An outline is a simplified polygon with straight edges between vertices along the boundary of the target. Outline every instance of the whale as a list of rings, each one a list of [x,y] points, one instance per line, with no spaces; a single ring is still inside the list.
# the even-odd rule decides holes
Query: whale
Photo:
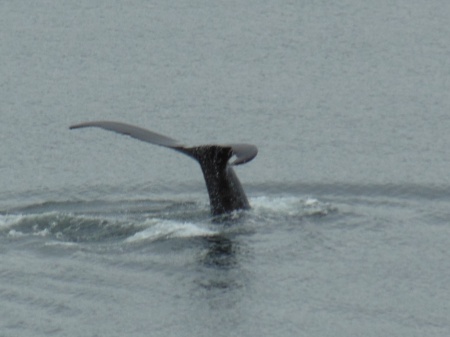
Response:
[[[256,146],[251,144],[239,143],[238,144],[187,146],[174,139],[140,127],[124,123],[112,121],[91,121],[72,125],[68,128],[75,129],[90,127],[95,127],[129,136],[136,139],[156,145],[172,149],[182,153],[190,157],[198,162],[202,170],[210,202],[210,211],[213,216],[221,215],[233,212],[233,211],[250,209],[250,204],[242,186],[233,168],[235,166],[247,163],[256,157],[258,150]]]

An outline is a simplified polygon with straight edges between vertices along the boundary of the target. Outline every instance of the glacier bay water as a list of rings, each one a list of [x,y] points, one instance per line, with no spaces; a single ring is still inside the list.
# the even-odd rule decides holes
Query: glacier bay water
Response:
[[[443,1],[342,1],[338,3],[273,1],[240,3],[135,1],[34,2],[22,0],[1,3],[0,93],[1,97],[0,150],[0,336],[187,336],[271,335],[278,336],[401,336],[447,336],[450,331],[449,186],[450,135],[449,98],[450,5]],[[99,119],[129,122],[165,134],[188,144],[244,142],[256,144],[260,150],[255,160],[236,169],[253,208],[218,224],[210,217],[206,190],[198,164],[178,153],[99,130],[68,131],[69,124]]]

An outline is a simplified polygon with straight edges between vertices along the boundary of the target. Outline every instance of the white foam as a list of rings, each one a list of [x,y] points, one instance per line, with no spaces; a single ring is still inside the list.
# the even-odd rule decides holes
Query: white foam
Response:
[[[12,229],[8,232],[7,236],[11,238],[18,238],[23,237],[28,235],[30,234],[26,234],[20,231],[14,230],[16,229]],[[46,228],[42,230],[34,232],[30,235],[36,236],[45,237],[49,235],[50,234],[50,230]]]
[[[171,220],[152,219],[147,221],[146,222],[147,228],[125,239],[127,243],[142,241],[152,241],[164,238],[179,238],[203,236],[208,236],[216,234],[216,232],[206,228],[201,227],[197,224],[186,222],[182,222]]]
[[[22,220],[25,217],[22,215],[0,215],[0,228],[3,227],[7,228],[13,226]]]
[[[260,197],[252,198],[251,203],[252,207],[257,210],[265,210],[267,211],[289,213],[293,211],[298,211],[298,209],[304,207],[304,201],[296,197],[270,197],[262,196]]]
[[[304,205],[308,207],[317,206],[319,203],[320,202],[316,199],[312,198],[308,198],[304,201]]]
[[[71,247],[78,246],[78,243],[73,242],[55,241],[50,241],[52,242],[47,242],[43,245],[50,247],[54,247],[52,246],[59,247]]]
[[[12,238],[16,238],[23,237],[25,234],[19,231],[17,231],[13,229],[12,229],[7,233],[8,237]]]
[[[260,196],[262,197],[251,198],[251,206],[258,212],[282,213],[291,216],[301,214],[311,215],[328,213],[330,209],[330,204],[321,202],[317,199],[311,197],[303,198],[291,196],[272,197]]]
[[[33,232],[33,235],[36,236],[46,237],[47,236],[52,233],[50,231],[48,228],[46,228],[42,229],[43,230]]]

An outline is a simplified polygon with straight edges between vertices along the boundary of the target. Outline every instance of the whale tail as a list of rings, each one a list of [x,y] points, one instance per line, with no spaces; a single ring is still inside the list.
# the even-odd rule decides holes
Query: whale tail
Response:
[[[234,210],[250,208],[247,198],[238,179],[231,166],[235,166],[249,162],[257,155],[257,149],[254,145],[248,144],[206,145],[191,147],[187,147],[176,140],[171,138],[143,128],[123,123],[108,121],[95,121],[77,124],[69,127],[73,129],[88,127],[96,127],[126,135],[136,139],[160,146],[167,147],[185,154],[197,160],[201,167],[205,180],[210,200],[211,210],[213,215],[223,214]],[[229,163],[229,159],[235,156],[235,160]]]

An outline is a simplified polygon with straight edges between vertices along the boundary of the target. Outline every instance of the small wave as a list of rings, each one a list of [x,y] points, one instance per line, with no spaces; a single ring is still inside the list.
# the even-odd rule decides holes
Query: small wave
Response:
[[[42,216],[33,216],[31,217],[27,215],[7,215],[5,216],[0,216],[0,228],[4,232],[6,232],[8,237],[12,238],[16,238],[25,236],[30,234],[34,236],[40,236],[44,237],[51,233],[48,227],[42,227],[37,224],[42,221]],[[36,220],[35,223],[32,219]]]
[[[45,246],[50,247],[74,247],[78,246],[78,244],[74,242],[67,242],[55,241],[45,242]]]
[[[326,215],[337,210],[337,209],[328,203],[322,202],[312,197],[302,198],[292,196],[282,197],[273,197],[262,196],[251,199],[251,203],[256,212],[269,212],[273,214],[281,214],[289,216],[303,216]]]
[[[339,197],[350,198],[354,197],[361,198],[387,197],[390,198],[403,199],[450,200],[450,186],[444,184],[416,183],[397,183],[387,182],[383,183],[369,182],[362,182],[358,183],[348,182],[315,182],[305,183],[269,182],[251,186],[255,192],[261,192],[276,195],[283,191],[284,194],[293,195],[314,195],[319,197]]]
[[[8,228],[12,226],[18,222],[23,218],[23,215],[0,215],[0,229],[4,228]]]
[[[141,241],[152,241],[169,238],[181,238],[205,236],[211,236],[218,233],[214,231],[200,226],[198,224],[186,222],[181,222],[173,220],[152,219],[146,221],[145,226],[149,226],[147,228],[134,234],[126,239],[125,242],[129,243],[133,243]]]
[[[25,214],[1,216],[0,221],[0,232],[11,238],[16,238],[28,236],[43,237],[50,237],[63,242],[88,242],[115,239],[126,237],[140,229],[138,225],[134,225],[127,222],[118,220],[114,217],[75,215],[69,213],[50,212],[39,214]]]
[[[305,216],[323,216],[337,210],[332,205],[312,197],[284,196],[269,196],[265,195],[249,199],[253,209],[248,212],[235,212],[223,218],[211,218],[203,207],[197,211],[198,207],[193,211],[192,204],[187,207],[183,204],[171,202],[157,203],[146,201],[127,202],[127,206],[122,208],[128,211],[118,212],[116,207],[117,201],[110,205],[103,202],[93,205],[86,203],[82,203],[85,207],[79,207],[74,210],[72,205],[60,207],[55,210],[50,210],[55,203],[45,203],[45,208],[40,204],[32,207],[28,207],[20,213],[10,214],[0,214],[0,235],[19,240],[24,237],[46,238],[46,241],[78,243],[97,243],[114,241],[129,243],[145,241],[152,241],[171,238],[182,238],[208,236],[216,235],[219,231],[228,230],[228,224],[236,225],[233,230],[242,230],[241,224],[245,224],[247,220],[264,218],[279,221],[287,218],[301,218]],[[157,211],[148,211],[148,206],[153,206]]]
[[[48,212],[50,213],[0,216],[0,229],[4,236],[17,239],[29,236],[40,237],[48,237],[57,242],[67,242],[71,243],[80,242],[98,242],[123,239],[127,242],[150,241],[167,238],[178,238],[204,236],[208,236],[216,234],[216,232],[199,223],[180,220],[153,218],[144,220],[131,218],[125,221],[112,217],[84,215],[77,215],[54,212]]]

